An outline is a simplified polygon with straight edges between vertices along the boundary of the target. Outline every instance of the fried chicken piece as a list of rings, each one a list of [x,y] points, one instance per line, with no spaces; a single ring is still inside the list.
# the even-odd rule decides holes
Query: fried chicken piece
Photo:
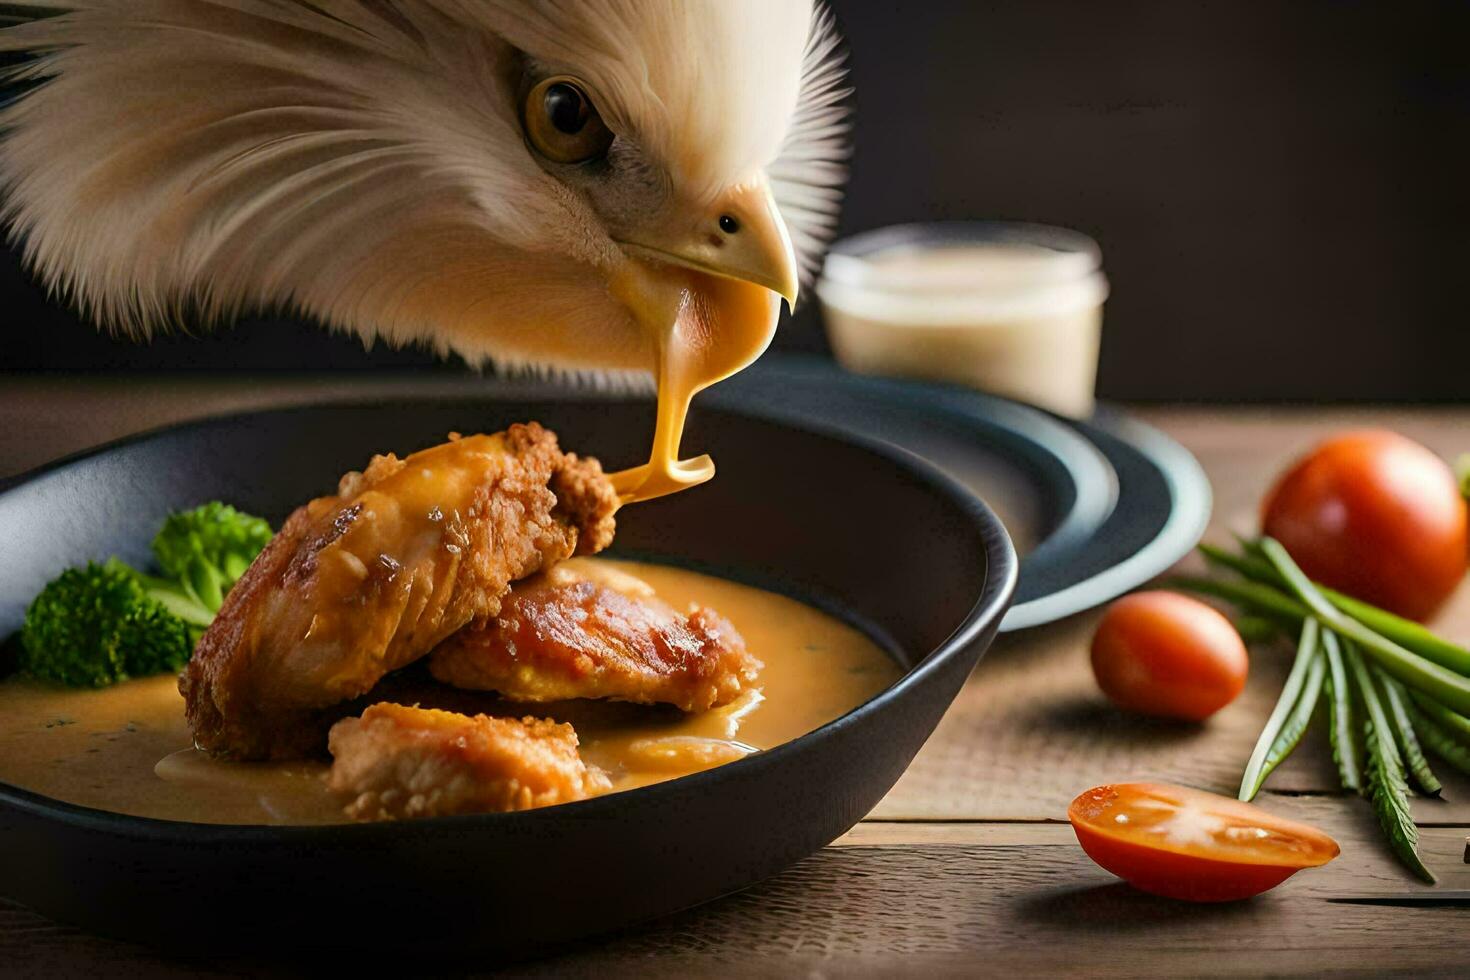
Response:
[[[297,510],[232,590],[179,680],[196,745],[215,754],[239,759],[294,758],[322,752],[328,727],[342,712],[330,707],[367,693],[382,676],[415,660],[470,621],[495,616],[510,584],[577,553],[594,553],[611,542],[618,497],[596,461],[561,453],[554,434],[534,424],[514,426],[504,433],[458,438],[404,458],[376,456],[365,472],[344,475],[337,495],[314,500]]]
[[[341,719],[330,731],[329,744],[334,761],[327,780],[331,791],[351,798],[344,812],[356,820],[379,820],[522,810],[580,800],[609,790],[610,782],[600,770],[588,768],[578,754],[578,739],[571,725],[528,717],[520,720],[380,703],[369,707],[360,718]]]
[[[430,671],[438,680],[462,688],[495,691],[516,702],[536,703],[581,698],[607,698],[645,704],[669,703],[691,713],[727,704],[754,681],[763,664],[748,652],[743,639],[730,623],[712,610],[701,607],[686,617],[656,597],[642,581],[620,574],[612,585],[602,572],[593,578],[589,569],[563,566],[514,586],[496,617],[460,631],[435,649],[429,660]]]

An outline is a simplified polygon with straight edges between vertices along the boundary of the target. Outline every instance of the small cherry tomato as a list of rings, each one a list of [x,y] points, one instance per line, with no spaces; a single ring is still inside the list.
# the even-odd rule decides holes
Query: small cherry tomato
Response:
[[[1346,433],[1322,444],[1288,470],[1265,498],[1262,514],[1263,532],[1279,541],[1311,579],[1407,617],[1423,621],[1436,611],[1464,577],[1467,561],[1467,508],[1451,468],[1427,448],[1393,432],[1374,430]]]
[[[1237,630],[1220,612],[1193,598],[1169,592],[1156,591],[1131,594],[1115,602],[1106,612],[1091,643],[1091,662],[1099,687],[1120,707],[1145,714],[1196,721],[1205,719],[1235,699],[1244,687],[1249,665],[1247,650]]]
[[[1098,865],[1144,891],[1172,898],[1203,902],[1231,901],[1247,898],[1273,888],[1299,870],[1324,865],[1337,856],[1340,849],[1333,839],[1313,827],[1275,816],[1254,805],[1207,792],[1163,784],[1133,783],[1101,786],[1081,794],[1069,806],[1068,817],[1084,850]]]

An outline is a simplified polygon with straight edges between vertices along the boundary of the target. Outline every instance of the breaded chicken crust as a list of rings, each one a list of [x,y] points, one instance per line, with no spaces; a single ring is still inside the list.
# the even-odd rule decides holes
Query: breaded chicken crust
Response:
[[[321,753],[334,705],[365,694],[386,674],[416,660],[465,624],[495,616],[511,583],[577,553],[592,554],[611,542],[618,497],[596,461],[561,452],[553,433],[532,422],[497,434],[458,438],[404,458],[376,456],[364,472],[344,475],[336,495],[317,499],[298,509],[230,592],[218,616],[199,643],[179,682],[196,745],[216,755],[240,759],[283,759]]]
[[[432,651],[428,667],[436,679],[463,689],[495,691],[514,702],[539,703],[580,698],[605,698],[644,704],[667,703],[689,712],[701,712],[730,702],[755,681],[763,664],[749,652],[736,628],[712,609],[699,608],[685,617],[644,587],[642,594],[616,589],[563,566],[514,586],[496,616],[458,632]]]
[[[360,718],[341,719],[330,731],[329,744],[334,761],[328,776],[329,789],[349,800],[344,813],[356,820],[385,820],[524,810],[580,800],[609,790],[610,782],[602,772],[587,767],[578,754],[578,740],[572,726],[547,720],[469,716],[446,711],[382,703],[369,707]]]

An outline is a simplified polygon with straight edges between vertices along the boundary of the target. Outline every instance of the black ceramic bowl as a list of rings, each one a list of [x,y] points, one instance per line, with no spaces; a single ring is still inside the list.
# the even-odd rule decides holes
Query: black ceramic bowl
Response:
[[[899,778],[991,641],[1014,591],[1017,563],[1005,530],[985,505],[912,455],[729,412],[697,413],[685,446],[715,455],[721,475],[704,487],[621,513],[617,552],[699,567],[805,598],[878,634],[904,662],[906,673],[894,686],[844,717],[791,743],[711,771],[629,792],[538,811],[400,823],[317,827],[215,826],[143,819],[72,806],[0,784],[0,892],[45,914],[105,934],[163,944],[252,950],[288,944],[521,951],[646,920],[744,888],[831,842],[867,813]],[[332,489],[338,476],[378,451],[421,449],[452,431],[489,431],[532,417],[557,429],[566,448],[595,448],[611,466],[638,462],[652,428],[650,408],[642,403],[588,397],[526,402],[508,394],[493,400],[416,402],[276,411],[206,421],[139,438],[49,467],[0,491],[0,637],[15,631],[30,598],[63,567],[112,554],[145,564],[150,536],[168,511],[219,497],[278,522],[298,503]]]

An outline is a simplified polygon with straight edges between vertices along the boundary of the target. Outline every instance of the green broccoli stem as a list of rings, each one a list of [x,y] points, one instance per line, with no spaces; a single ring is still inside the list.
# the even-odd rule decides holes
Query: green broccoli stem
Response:
[[[171,513],[153,539],[152,550],[165,577],[178,582],[182,590],[191,600],[213,613],[222,607],[225,595],[273,536],[267,522],[216,500],[190,510]]]
[[[192,558],[178,571],[180,584],[191,599],[207,610],[216,611],[222,606],[225,588],[220,570],[205,558],[196,556]],[[190,535],[191,539],[197,543],[197,535]]]
[[[134,573],[145,589],[146,593],[187,624],[200,630],[207,629],[213,621],[215,614],[195,597],[184,590],[179,584],[139,572]]]
[[[242,577],[253,560],[254,556],[248,556],[236,553],[230,553],[224,558],[223,571],[227,587],[232,585]]]

